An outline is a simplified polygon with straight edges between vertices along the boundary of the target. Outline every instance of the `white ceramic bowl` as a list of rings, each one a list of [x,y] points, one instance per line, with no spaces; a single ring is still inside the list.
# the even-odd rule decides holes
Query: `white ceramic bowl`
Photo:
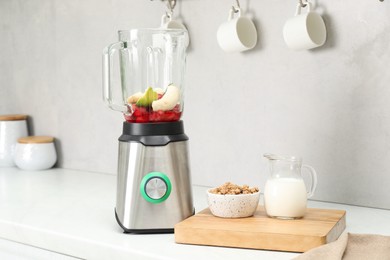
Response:
[[[212,214],[215,216],[225,218],[239,218],[248,217],[252,216],[255,212],[259,204],[260,192],[258,192],[251,194],[227,195],[216,194],[209,192],[213,189],[208,189],[207,194],[208,204]]]

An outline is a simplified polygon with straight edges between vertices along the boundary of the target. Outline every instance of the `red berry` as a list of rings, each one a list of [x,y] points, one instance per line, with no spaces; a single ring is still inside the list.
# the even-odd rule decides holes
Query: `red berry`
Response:
[[[160,111],[154,111],[149,107],[140,107],[135,104],[132,104],[130,108],[130,105],[128,110],[129,110],[127,114],[124,114],[126,121],[131,122],[143,123],[150,122],[166,122],[177,121],[180,119],[182,112],[179,110],[181,109],[180,104],[177,104],[172,110],[166,111],[158,110]],[[160,98],[162,95],[158,97]]]
[[[143,123],[148,122],[148,117],[144,116],[140,116],[142,117],[137,117],[135,122],[139,123]]]

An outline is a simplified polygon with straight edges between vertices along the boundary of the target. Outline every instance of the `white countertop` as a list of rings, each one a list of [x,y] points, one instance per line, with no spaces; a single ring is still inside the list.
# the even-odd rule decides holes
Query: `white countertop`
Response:
[[[299,254],[270,251],[229,248],[220,247],[184,245],[174,243],[174,234],[137,235],[131,234],[123,234],[115,219],[114,213],[116,189],[116,176],[112,175],[63,169],[56,169],[33,172],[19,170],[15,168],[0,168],[0,238],[2,238],[80,258],[89,259],[204,259],[236,259],[240,257],[256,259],[290,259]],[[329,203],[310,201],[309,207],[336,209],[343,209],[347,211],[347,231],[354,233],[366,233],[390,235],[390,225],[383,225],[390,221],[390,210],[385,210]],[[205,193],[206,187],[193,186],[195,210],[199,211],[207,207]]]

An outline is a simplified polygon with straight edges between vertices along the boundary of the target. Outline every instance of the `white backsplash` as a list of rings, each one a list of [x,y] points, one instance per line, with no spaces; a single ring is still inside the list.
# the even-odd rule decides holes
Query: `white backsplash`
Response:
[[[182,17],[189,30],[191,38],[187,69],[184,118],[186,132],[190,138],[192,179],[194,184],[214,186],[227,181],[258,186],[263,190],[267,172],[267,162],[261,155],[267,152],[300,155],[318,171],[319,183],[314,199],[378,207],[389,208],[390,166],[390,5],[389,1],[348,0],[344,1],[330,0],[316,1],[318,12],[322,13],[328,30],[328,39],[324,46],[315,50],[297,52],[288,50],[283,42],[282,31],[284,22],[294,14],[296,1],[241,1],[241,5],[254,19],[260,36],[256,49],[244,53],[228,54],[219,49],[216,39],[217,27],[227,18],[230,5],[236,1],[216,0],[212,1],[184,0],[178,1],[176,13]],[[20,1],[0,1],[0,114],[25,113],[30,114],[35,135],[55,135],[60,153],[60,166],[66,168],[116,173],[117,139],[121,133],[122,116],[104,106],[102,99],[101,55],[103,47],[117,40],[117,29],[158,26],[165,9],[161,1],[99,1],[89,0],[81,1],[24,0]]]

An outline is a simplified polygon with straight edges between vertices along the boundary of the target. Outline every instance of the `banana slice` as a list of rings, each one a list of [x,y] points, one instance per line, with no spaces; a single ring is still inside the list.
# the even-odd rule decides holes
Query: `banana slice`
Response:
[[[162,94],[160,95],[164,94],[164,90],[161,88],[155,88],[153,90],[158,94]]]
[[[130,104],[136,103],[144,94],[145,93],[139,92],[136,93],[128,97],[127,102]]]
[[[172,110],[176,105],[179,101],[180,97],[180,89],[177,87],[173,85],[169,85],[165,93],[162,97],[161,99],[153,101],[152,104],[153,111],[160,111],[158,110],[165,111]]]

